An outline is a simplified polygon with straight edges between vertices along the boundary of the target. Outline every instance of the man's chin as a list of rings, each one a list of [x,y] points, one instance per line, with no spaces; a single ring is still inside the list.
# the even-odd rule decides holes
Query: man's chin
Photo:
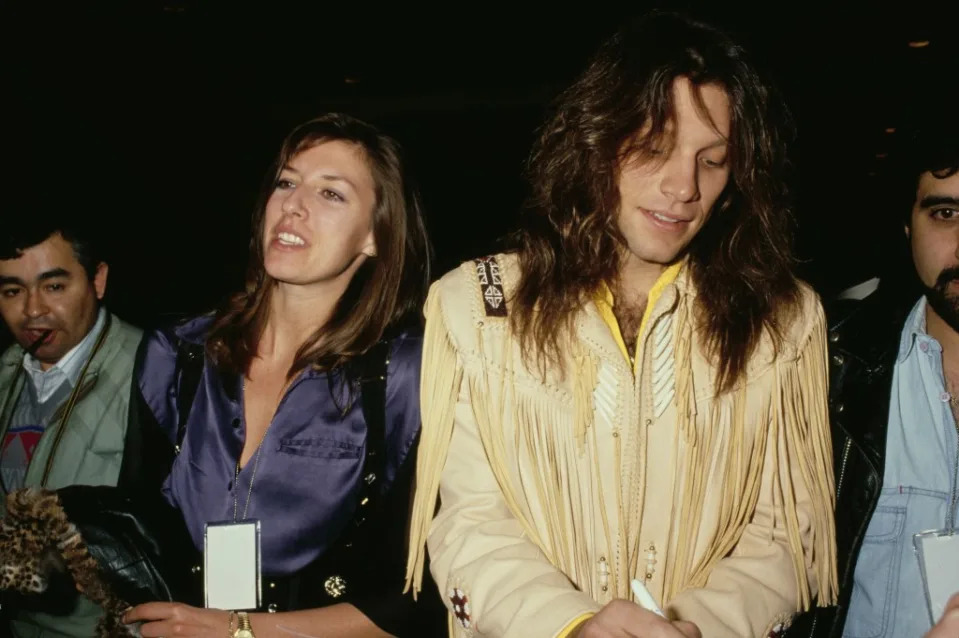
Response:
[[[959,281],[954,280],[945,286],[945,291],[939,288],[926,291],[926,296],[927,302],[941,319],[954,331],[959,333],[959,294],[951,294],[947,291],[953,287],[953,283],[959,285]]]

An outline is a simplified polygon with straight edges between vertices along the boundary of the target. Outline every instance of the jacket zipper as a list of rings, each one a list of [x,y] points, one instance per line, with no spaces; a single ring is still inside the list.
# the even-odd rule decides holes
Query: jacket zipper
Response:
[[[851,449],[852,439],[847,437],[844,448],[839,478],[837,484],[836,496],[837,504],[841,490],[849,454]],[[813,619],[808,636],[812,637],[816,635],[815,631],[819,618],[818,613],[814,613]]]
[[[837,503],[840,495],[847,463],[852,441],[848,436],[845,443],[839,479],[838,479],[836,495]]]

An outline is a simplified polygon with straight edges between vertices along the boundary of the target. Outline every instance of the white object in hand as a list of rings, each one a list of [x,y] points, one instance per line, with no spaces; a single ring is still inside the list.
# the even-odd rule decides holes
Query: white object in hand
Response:
[[[651,611],[664,618],[666,617],[663,611],[659,608],[657,604],[642,582],[634,578],[631,582],[631,589],[639,604],[646,610]]]

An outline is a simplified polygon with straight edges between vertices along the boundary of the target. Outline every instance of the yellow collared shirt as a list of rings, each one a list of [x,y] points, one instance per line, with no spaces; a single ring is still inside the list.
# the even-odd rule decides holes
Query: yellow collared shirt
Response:
[[[609,328],[624,357],[627,361],[631,361],[620,327],[613,311],[614,303],[614,296],[608,285],[604,282],[597,291],[595,302],[602,318]],[[666,268],[661,274],[649,292],[646,307],[637,334],[637,340],[642,333],[655,306],[664,289],[676,279],[684,263],[680,261]],[[638,371],[639,361],[634,361],[633,370],[634,376]]]

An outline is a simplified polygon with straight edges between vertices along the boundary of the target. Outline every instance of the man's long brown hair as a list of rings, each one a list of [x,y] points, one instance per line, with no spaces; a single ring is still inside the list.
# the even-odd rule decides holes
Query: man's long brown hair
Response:
[[[557,100],[551,117],[541,129],[529,160],[528,174],[532,189],[521,228],[515,236],[522,272],[513,303],[512,322],[528,359],[542,368],[559,360],[561,336],[570,334],[573,318],[602,284],[616,279],[625,241],[617,227],[619,168],[627,157],[649,158],[660,144],[669,145],[667,126],[674,114],[672,90],[676,78],[686,77],[695,89],[711,83],[722,88],[729,98],[731,119],[729,147],[730,180],[708,220],[687,249],[691,278],[697,290],[696,321],[718,370],[716,392],[726,391],[738,380],[765,329],[779,341],[781,324],[795,309],[800,291],[792,270],[792,219],[787,197],[785,144],[792,125],[786,108],[760,80],[739,46],[715,28],[671,14],[652,14],[623,29],[602,45],[587,69]]]
[[[337,140],[354,144],[364,155],[375,183],[375,201],[372,218],[376,257],[368,258],[357,270],[329,320],[315,331],[299,348],[289,372],[291,376],[310,365],[323,370],[336,369],[367,350],[390,330],[418,320],[429,279],[430,251],[418,198],[404,167],[398,143],[369,124],[346,115],[333,113],[322,116],[299,126],[287,136],[269,174],[254,212],[248,271],[244,290],[233,296],[217,314],[207,341],[207,353],[220,368],[237,373],[246,374],[254,357],[268,317],[272,294],[276,283],[264,270],[263,241],[266,203],[274,190],[281,171],[296,155],[322,143]]]

